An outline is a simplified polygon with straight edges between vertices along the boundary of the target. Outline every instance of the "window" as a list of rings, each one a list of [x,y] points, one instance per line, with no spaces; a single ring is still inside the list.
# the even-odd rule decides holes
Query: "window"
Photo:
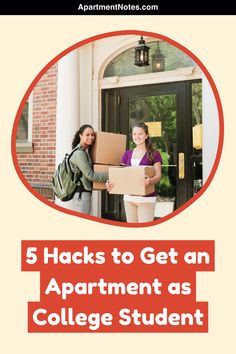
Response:
[[[104,73],[104,78],[108,77],[117,76],[127,76],[143,74],[152,73],[152,56],[155,55],[157,48],[157,41],[145,43],[150,49],[149,54],[150,62],[149,66],[142,67],[138,67],[134,65],[134,48],[131,48],[123,52],[113,59],[107,66]],[[162,53],[165,57],[165,71],[169,71],[184,67],[195,66],[195,63],[189,56],[179,49],[165,41],[160,41],[160,48]]]
[[[33,95],[31,94],[28,99],[28,100],[25,105],[18,125],[16,137],[16,144],[17,152],[32,152],[33,150],[32,137],[32,101]]]

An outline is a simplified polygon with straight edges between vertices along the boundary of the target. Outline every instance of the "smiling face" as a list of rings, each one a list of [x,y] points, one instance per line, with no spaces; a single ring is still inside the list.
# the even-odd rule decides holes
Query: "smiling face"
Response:
[[[84,133],[80,134],[80,146],[81,144],[84,148],[88,148],[87,147],[92,145],[94,141],[95,138],[94,131],[92,128],[87,128],[82,132]]]
[[[132,132],[132,136],[133,140],[137,147],[141,147],[145,145],[145,142],[148,137],[148,133],[147,135],[143,128],[138,127],[134,127]]]

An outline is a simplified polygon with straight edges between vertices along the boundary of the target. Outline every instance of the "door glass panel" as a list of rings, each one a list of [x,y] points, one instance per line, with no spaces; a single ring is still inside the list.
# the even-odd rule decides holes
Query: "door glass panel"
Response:
[[[176,94],[168,94],[166,95],[153,96],[133,97],[129,99],[129,148],[134,148],[134,144],[132,140],[132,127],[138,122],[142,121],[147,123],[158,122],[156,126],[159,129],[151,129],[153,128],[152,124],[149,125],[149,129],[152,142],[155,148],[159,150],[161,154],[163,162],[162,167],[162,177],[160,182],[155,187],[158,195],[156,211],[155,215],[157,218],[162,217],[170,213],[174,210],[176,198],[176,171],[177,165],[176,132]]]
[[[197,193],[201,189],[202,185],[202,128],[202,85],[201,81],[196,83],[192,83],[192,116],[193,138],[193,153],[192,157],[193,169],[193,195]]]

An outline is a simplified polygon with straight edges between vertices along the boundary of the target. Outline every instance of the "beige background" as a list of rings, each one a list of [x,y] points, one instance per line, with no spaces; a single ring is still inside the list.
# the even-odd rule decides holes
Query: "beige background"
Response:
[[[1,310],[1,341],[2,353],[11,354],[19,352],[30,353],[108,353],[152,353],[162,352],[166,354],[175,353],[235,353],[235,250],[236,246],[235,235],[235,133],[236,129],[235,108],[235,75],[236,51],[234,41],[236,26],[236,17],[226,16],[117,16],[113,17],[45,16],[1,16],[0,21],[1,45],[0,74],[1,100],[0,178],[1,182]],[[177,216],[166,222],[156,226],[138,229],[127,229],[93,222],[62,213],[51,208],[37,200],[22,184],[15,171],[11,157],[11,131],[17,109],[25,92],[34,78],[47,63],[63,50],[81,40],[97,34],[121,29],[132,29],[149,31],[162,34],[171,38],[188,48],[203,62],[212,76],[219,91],[223,106],[225,122],[225,139],[223,152],[220,164],[212,183],[203,196],[187,209]],[[27,301],[39,299],[39,278],[37,273],[20,273],[20,243],[22,239],[98,239],[106,239],[216,239],[216,272],[198,274],[198,300],[209,301],[210,319],[210,332],[206,334],[41,334],[27,334]]]

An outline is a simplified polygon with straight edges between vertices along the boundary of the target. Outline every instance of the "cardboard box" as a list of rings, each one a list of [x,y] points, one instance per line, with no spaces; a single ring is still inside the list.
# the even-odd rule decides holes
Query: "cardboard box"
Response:
[[[114,187],[111,189],[110,194],[125,194],[141,196],[147,195],[154,192],[154,184],[150,185],[146,187],[142,183],[146,175],[147,177],[153,177],[155,173],[154,166],[131,166],[129,167],[109,167],[109,182],[114,183]]]
[[[100,173],[108,172],[108,168],[111,166],[106,165],[102,165],[97,164],[93,165],[94,172],[99,172],[97,173],[102,172]],[[93,182],[93,189],[96,190],[105,190],[106,188],[105,183]]]
[[[91,148],[90,155],[94,164],[118,165],[120,165],[121,160],[122,156],[126,150],[126,142],[127,138],[126,135],[104,132],[95,132],[95,140]]]

